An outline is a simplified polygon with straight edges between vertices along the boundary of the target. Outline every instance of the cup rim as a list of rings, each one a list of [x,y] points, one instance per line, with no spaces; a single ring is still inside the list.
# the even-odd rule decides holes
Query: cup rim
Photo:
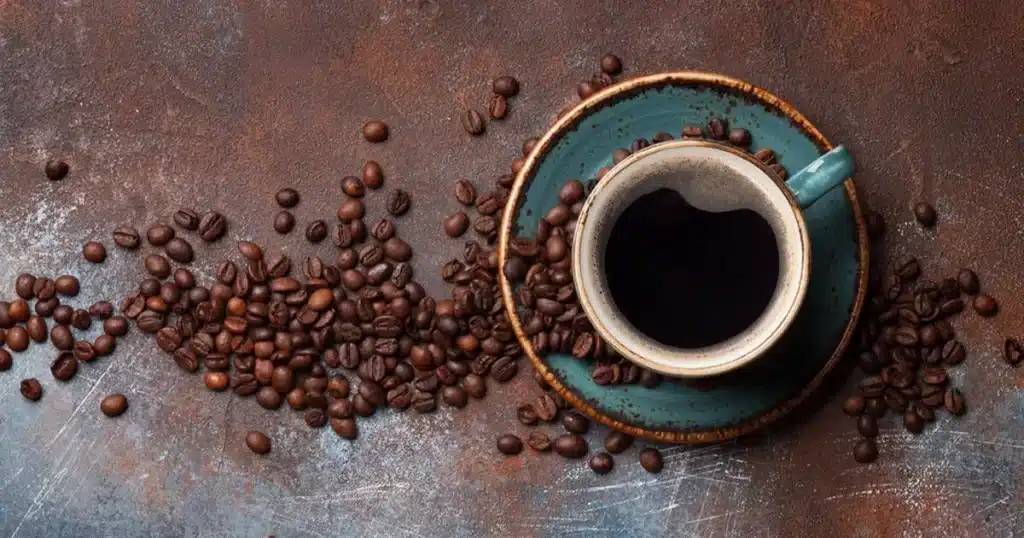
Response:
[[[507,316],[528,360],[550,387],[578,410],[601,423],[634,436],[662,442],[693,444],[718,442],[738,437],[774,423],[805,401],[820,388],[849,348],[867,294],[870,253],[864,216],[854,180],[850,177],[842,184],[856,223],[859,260],[855,294],[844,329],[832,353],[810,381],[790,396],[782,398],[773,407],[728,426],[690,429],[662,429],[639,426],[604,413],[563,383],[534,350],[522,327],[512,287],[502,271],[498,271],[498,279]],[[762,88],[736,78],[717,73],[693,70],[677,70],[643,75],[609,86],[577,104],[554,121],[540,138],[517,174],[508,198],[510,210],[504,211],[499,228],[499,267],[504,265],[518,212],[528,180],[535,172],[538,164],[556,142],[582,117],[621,96],[661,85],[686,84],[726,89],[743,94],[780,113],[790,120],[824,153],[835,147],[802,113],[785,100]]]
[[[613,167],[597,184],[586,199],[578,217],[576,230],[572,244],[573,278],[581,306],[599,336],[631,362],[662,374],[683,378],[695,378],[712,376],[735,370],[760,358],[781,339],[791,326],[804,302],[810,278],[810,238],[801,209],[791,189],[762,163],[745,152],[718,142],[700,139],[678,139],[653,145],[631,155]],[[591,297],[585,292],[583,283],[587,280],[581,260],[583,252],[581,248],[591,209],[596,200],[616,183],[629,178],[623,174],[632,165],[661,152],[690,147],[708,148],[729,153],[750,163],[767,176],[783,195],[796,222],[801,252],[798,271],[800,279],[790,303],[785,306],[781,316],[771,323],[765,323],[769,334],[760,341],[747,346],[740,356],[724,362],[711,361],[706,365],[687,365],[683,355],[700,355],[700,349],[672,352],[679,357],[671,364],[653,360],[644,354],[632,349],[610,330],[605,320],[599,315]],[[654,343],[651,338],[632,328],[632,332],[641,336],[643,340]],[[751,327],[758,325],[757,320]]]

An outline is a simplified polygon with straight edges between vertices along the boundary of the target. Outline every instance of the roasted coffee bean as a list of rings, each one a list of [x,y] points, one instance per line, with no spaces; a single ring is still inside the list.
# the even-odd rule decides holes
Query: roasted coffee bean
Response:
[[[976,273],[970,269],[964,268],[959,271],[956,279],[959,285],[960,290],[969,295],[976,295],[980,290],[980,284],[979,279]]]
[[[27,273],[21,273],[16,277],[15,284],[15,290],[17,295],[21,298],[27,300],[31,299],[35,297],[34,286],[37,280],[35,276]]]
[[[914,206],[913,211],[916,219],[922,226],[930,228],[935,225],[937,219],[937,215],[936,211],[932,205],[926,202],[919,202]]]
[[[895,274],[904,282],[909,282],[916,279],[920,274],[920,266],[918,260],[913,256],[907,256],[897,262],[894,268]]]
[[[445,386],[441,392],[441,398],[444,403],[453,407],[460,408],[464,407],[468,402],[468,396],[465,390],[456,385],[454,386]]]
[[[903,420],[904,427],[910,432],[914,434],[918,434],[922,432],[924,427],[924,421],[917,413],[914,408],[910,408],[904,413]]]
[[[412,256],[412,250],[408,243],[398,237],[392,237],[385,242],[383,246],[386,257],[395,262],[407,262]]]
[[[76,374],[78,367],[78,362],[74,355],[69,351],[61,351],[51,365],[50,370],[54,378],[61,381],[68,381]]]
[[[553,445],[555,452],[566,458],[578,459],[586,455],[588,448],[586,440],[581,436],[574,434],[563,434],[554,440]]]
[[[429,413],[436,410],[436,397],[434,393],[417,389],[412,396],[410,407],[420,413]]]
[[[73,347],[73,354],[78,361],[85,362],[93,360],[96,356],[92,343],[86,340],[78,340]]]
[[[129,407],[128,401],[125,395],[120,393],[115,393],[104,397],[100,404],[100,408],[104,415],[108,417],[116,417],[124,413]]]
[[[604,452],[600,452],[592,456],[588,463],[588,464],[592,471],[599,475],[610,473],[614,466],[614,460],[610,455]]]
[[[492,82],[492,89],[493,93],[507,98],[517,95],[519,91],[519,83],[513,76],[504,75],[494,79]]]
[[[884,390],[883,399],[889,408],[894,411],[903,412],[907,408],[908,402],[907,398],[898,389],[892,388]]]
[[[98,319],[108,319],[113,315],[114,309],[112,304],[107,301],[100,301],[93,304],[89,307],[89,314]]]
[[[173,220],[178,226],[186,230],[191,231],[199,230],[200,216],[193,210],[186,208],[181,208],[174,213]]]
[[[568,432],[579,434],[587,433],[590,426],[590,422],[586,417],[574,412],[563,415],[563,425]]]
[[[469,226],[469,218],[465,213],[460,211],[446,218],[444,222],[444,230],[447,235],[454,238],[462,236],[465,233]]]
[[[70,170],[70,166],[66,162],[59,160],[48,160],[44,167],[44,173],[50,181],[59,181],[65,178],[68,174]]]
[[[283,398],[272,386],[262,386],[256,393],[256,399],[258,404],[265,409],[272,410],[279,408],[283,402]]]
[[[32,316],[26,321],[25,328],[27,334],[30,339],[38,343],[46,340],[48,335],[48,330],[45,320],[39,316]]]
[[[870,398],[866,400],[865,413],[866,413],[876,418],[882,418],[888,410],[888,407],[884,401],[880,398]]]
[[[362,217],[364,213],[364,208],[363,204],[359,199],[349,198],[340,203],[337,210],[337,216],[340,221],[346,224],[359,221]],[[352,236],[352,231],[349,227],[349,235]],[[358,240],[354,237],[351,237],[353,241]]]
[[[942,302],[939,306],[939,311],[941,315],[948,316],[960,313],[963,309],[964,305],[962,299],[956,298],[958,299],[953,299]]]
[[[171,272],[171,267],[168,261],[164,256],[156,254],[152,254],[145,257],[144,264],[147,272],[158,279],[163,279],[168,277]]]
[[[192,245],[182,238],[173,238],[165,245],[165,251],[168,257],[177,262],[183,264],[188,264],[192,262],[194,258],[194,253]]]
[[[283,208],[291,208],[296,206],[300,200],[300,195],[295,189],[289,188],[283,188],[276,193],[275,198],[276,202]]]
[[[958,416],[963,414],[966,410],[964,397],[960,390],[956,388],[950,388],[945,391],[943,403],[947,411],[952,414]]]
[[[273,227],[276,232],[282,234],[288,234],[294,229],[295,223],[295,218],[293,214],[287,210],[283,210],[278,212],[273,221]]]
[[[727,138],[728,128],[728,123],[724,120],[715,117],[708,122],[708,133],[711,138],[717,140],[724,140]]]
[[[101,243],[94,241],[88,241],[83,246],[83,257],[88,261],[92,263],[102,263],[106,257],[106,252],[105,248]]]
[[[530,433],[526,444],[533,450],[539,452],[545,452],[551,449],[552,443],[551,439],[545,434],[539,431],[534,431]]]
[[[954,365],[961,363],[966,357],[966,350],[962,343],[956,340],[950,340],[943,345],[941,353],[942,360],[945,364]]]
[[[493,95],[488,106],[488,113],[491,119],[502,120],[507,116],[508,110],[508,101],[506,97],[499,95]]]
[[[854,459],[859,463],[870,463],[876,460],[878,455],[877,445],[874,439],[862,439],[856,443],[853,452]]]
[[[388,196],[386,207],[388,212],[393,216],[400,216],[406,213],[409,209],[411,203],[411,199],[409,193],[401,189],[394,189]]]
[[[978,294],[973,298],[972,305],[976,313],[983,317],[993,317],[998,311],[998,306],[996,301],[990,296],[986,294]]]
[[[326,239],[328,232],[326,223],[322,220],[315,220],[308,225],[305,231],[305,238],[311,243],[319,243]]]
[[[897,328],[894,337],[897,344],[907,347],[912,347],[918,345],[919,341],[919,337],[918,330],[911,327],[904,326]]]
[[[478,136],[484,133],[486,128],[485,118],[479,112],[474,109],[467,109],[461,114],[460,119],[463,129],[469,134],[473,136]]]
[[[623,452],[631,446],[633,442],[633,437],[624,433],[616,431],[613,431],[609,433],[604,442],[604,446],[606,451],[612,454],[618,454]]]
[[[30,339],[28,331],[24,327],[16,326],[7,330],[6,337],[6,342],[9,349],[18,352],[24,351],[29,347]]]
[[[198,230],[201,238],[207,242],[213,242],[218,240],[226,233],[227,227],[227,219],[221,214],[214,211],[210,211],[203,215],[200,221]]]
[[[915,413],[925,423],[934,421],[935,417],[934,411],[927,405],[920,402],[915,402],[911,405],[909,410]]]
[[[1004,341],[1003,352],[1003,359],[1009,364],[1016,367],[1024,358],[1024,348],[1018,340],[1012,338],[1008,338]]]
[[[79,281],[76,277],[68,275],[64,275],[57,277],[54,281],[54,285],[57,293],[66,296],[72,297],[77,296],[80,290],[80,285]],[[46,299],[48,297],[42,297],[38,292],[36,296],[42,299]]]
[[[944,385],[948,379],[946,370],[941,367],[926,367],[921,370],[921,380],[928,385]]]
[[[35,304],[34,309],[37,315],[45,317],[51,316],[56,309],[60,306],[60,300],[56,297],[52,297],[47,300],[37,300]]]
[[[532,405],[529,404],[519,405],[516,412],[517,420],[524,425],[532,425],[537,423],[538,417],[536,410]]]
[[[458,202],[464,205],[471,206],[475,204],[476,200],[476,191],[473,185],[469,181],[463,180],[458,180],[455,185],[455,196]]]
[[[165,324],[165,319],[163,315],[159,313],[149,310],[145,310],[136,320],[136,326],[143,332],[149,334],[156,334]]]
[[[365,123],[362,128],[362,135],[365,140],[372,143],[378,143],[386,141],[389,135],[389,127],[385,122],[378,120],[372,120]]]
[[[173,354],[173,359],[178,366],[184,370],[191,372],[197,371],[199,364],[199,358],[196,352],[191,348],[187,346],[179,347]],[[249,392],[245,394],[252,394]]]
[[[20,392],[25,399],[32,401],[37,401],[42,397],[43,391],[41,384],[36,378],[29,378],[21,381],[20,386]]]
[[[365,188],[363,183],[358,177],[352,176],[346,176],[341,179],[341,189],[343,193],[350,197],[357,198],[363,197],[365,193]]]
[[[843,404],[843,412],[850,416],[858,416],[864,411],[866,404],[866,400],[864,396],[858,395],[852,395],[846,399]]]
[[[556,402],[551,394],[543,394],[537,398],[533,406],[534,411],[539,419],[546,422],[552,422],[557,418],[559,410]]]
[[[338,436],[347,440],[355,440],[358,436],[358,429],[354,418],[346,418],[342,419],[332,418],[330,421],[330,425],[332,429]]]
[[[14,322],[24,322],[30,317],[30,309],[26,300],[20,298],[11,302],[7,307],[7,317]]]
[[[228,374],[222,371],[207,371],[204,375],[204,383],[209,390],[219,392],[227,389],[229,385],[229,378]]]
[[[128,322],[123,316],[114,316],[105,320],[103,324],[104,332],[111,336],[117,337],[124,336],[128,331]],[[52,332],[51,330],[51,341],[53,338],[53,332],[57,330],[56,326]]]
[[[251,431],[246,435],[245,442],[247,447],[253,452],[257,454],[262,455],[269,453],[271,449],[271,439],[265,434],[258,431]]]
[[[496,444],[497,448],[502,454],[509,455],[516,455],[522,452],[523,446],[522,441],[516,436],[512,434],[505,434],[498,437]]]
[[[515,357],[505,356],[496,360],[491,367],[490,376],[497,381],[504,383],[514,378],[518,370]]]
[[[867,414],[863,414],[858,417],[857,426],[858,432],[865,437],[872,438],[878,436],[878,427],[877,420],[872,416]]]
[[[146,233],[147,240],[152,246],[161,247],[167,244],[172,239],[175,237],[175,230],[169,225],[163,223],[159,223],[151,226]]]
[[[141,245],[141,238],[139,233],[135,228],[128,226],[120,226],[113,231],[113,239],[116,245],[122,248],[131,250],[136,249]]]
[[[0,348],[0,371],[5,371],[9,370],[12,366],[13,362],[13,358],[11,354],[7,350]]]

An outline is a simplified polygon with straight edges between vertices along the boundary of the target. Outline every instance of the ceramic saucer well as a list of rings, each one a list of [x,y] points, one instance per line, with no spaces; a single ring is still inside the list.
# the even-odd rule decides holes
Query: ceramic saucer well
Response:
[[[562,353],[538,356],[525,337],[517,311],[509,308],[515,331],[533,365],[543,374],[551,386],[582,412],[603,423],[636,436],[678,443],[704,443],[724,440],[748,433],[779,419],[814,392],[840,360],[850,342],[867,289],[868,242],[854,183],[849,180],[803,212],[811,238],[811,280],[803,308],[783,341],[767,356],[739,371],[696,381],[666,381],[651,390],[635,385],[599,386],[591,380],[592,364]],[[544,135],[520,172],[510,196],[512,211],[505,211],[500,237],[501,263],[503,267],[509,240],[516,234],[531,236],[538,220],[557,200],[557,192],[567,178],[594,178],[600,167],[609,165],[614,149],[628,146],[638,137],[649,138],[661,130],[678,136],[683,124],[705,125],[710,118],[721,118],[752,131],[753,150],[771,146],[787,170],[799,170],[833,145],[793,106],[760,88],[723,75],[688,71],[638,77],[608,88],[577,105]],[[502,291],[506,305],[515,305],[511,284],[502,276]]]

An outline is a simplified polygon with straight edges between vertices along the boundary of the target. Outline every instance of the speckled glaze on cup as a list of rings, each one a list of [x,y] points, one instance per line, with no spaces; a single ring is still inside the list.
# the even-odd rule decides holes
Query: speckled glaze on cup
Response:
[[[791,177],[795,187],[789,186],[747,153],[723,144],[705,140],[677,140],[654,145],[631,155],[613,168],[594,188],[587,198],[579,216],[572,250],[574,280],[581,305],[599,335],[622,355],[637,364],[664,374],[679,377],[702,377],[720,374],[740,367],[758,358],[779,341],[796,316],[803,302],[810,275],[810,239],[801,211],[853,174],[853,159],[842,145],[820,157]],[[609,290],[605,273],[605,248],[612,229],[623,212],[639,197],[663,188],[675,190],[691,205],[700,210],[715,213],[744,209],[754,210],[772,227],[779,253],[779,276],[773,294],[761,315],[743,331],[721,342],[695,349],[684,349],[663,344],[636,329],[618,308]],[[675,248],[669,241],[662,248]]]

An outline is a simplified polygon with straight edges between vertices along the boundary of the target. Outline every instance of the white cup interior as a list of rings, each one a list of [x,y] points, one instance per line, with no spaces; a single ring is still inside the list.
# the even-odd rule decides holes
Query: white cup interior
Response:
[[[587,199],[577,223],[573,249],[573,272],[582,307],[601,337],[627,359],[658,372],[679,377],[699,377],[718,374],[737,368],[760,356],[780,338],[795,317],[805,295],[809,272],[809,247],[807,231],[797,205],[787,188],[744,154],[710,142],[681,140],[658,144],[632,155],[620,163],[601,180]],[[662,188],[674,189],[697,209],[710,212],[750,209],[761,215],[771,227],[776,239],[779,255],[779,277],[775,290],[762,314],[745,330],[730,338],[705,347],[684,349],[665,345],[637,330],[619,310],[609,291],[604,269],[605,249],[612,228],[625,209],[639,197]]]

